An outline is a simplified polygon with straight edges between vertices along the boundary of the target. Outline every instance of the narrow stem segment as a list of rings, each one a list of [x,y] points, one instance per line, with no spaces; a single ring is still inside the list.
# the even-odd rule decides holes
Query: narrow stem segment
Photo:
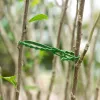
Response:
[[[100,77],[98,80],[96,89],[95,94],[94,100],[98,100],[99,96],[100,86]]]
[[[19,54],[18,57],[18,68],[16,70],[17,78],[17,82],[16,95],[15,100],[19,100],[20,87],[21,81],[21,73],[22,63],[23,57],[22,59],[23,50],[23,46],[22,45],[18,45]],[[25,0],[25,7],[23,21],[22,32],[21,41],[23,41],[27,32],[26,23],[27,25],[27,16],[28,12],[29,0]]]
[[[61,33],[64,20],[64,19],[66,12],[68,1],[69,0],[66,0],[64,4],[63,12],[62,15],[59,26],[58,32],[57,41],[56,48],[59,48],[60,40]],[[53,68],[52,74],[50,82],[49,89],[46,100],[49,100],[50,98],[51,93],[52,91],[55,78],[56,74],[56,56],[54,56],[53,61],[53,66],[52,64]]]
[[[80,0],[77,0],[76,11],[75,19],[74,20],[72,33],[71,44],[71,49],[73,52],[73,48],[75,41],[75,32],[77,19],[78,13],[78,1]]]
[[[70,61],[68,65],[68,69],[67,73],[66,78],[65,91],[64,90],[65,95],[64,96],[64,100],[68,100],[68,96],[69,82],[71,70],[71,67],[72,65]],[[72,35],[71,42],[71,51],[73,51],[73,48],[75,40],[75,34],[76,24],[78,11],[78,0],[77,0],[76,9],[76,13],[73,25]]]
[[[80,2],[78,14],[77,27],[77,34],[76,41],[75,54],[77,57],[79,54],[80,46],[81,40],[82,30],[82,26],[83,14],[84,8],[85,0],[80,0],[79,4]]]
[[[79,7],[78,15],[77,26],[77,32],[76,43],[75,52],[75,56],[78,56],[79,55],[80,45],[81,41],[82,29],[82,24],[83,14],[84,8],[85,0],[80,0],[79,4],[80,2]],[[72,91],[71,100],[75,100],[75,96],[77,83],[78,69],[80,68],[76,67],[75,66],[74,77]]]

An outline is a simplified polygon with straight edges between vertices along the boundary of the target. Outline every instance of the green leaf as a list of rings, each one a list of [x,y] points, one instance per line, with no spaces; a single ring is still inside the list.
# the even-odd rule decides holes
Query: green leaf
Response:
[[[37,21],[45,19],[48,19],[48,16],[44,14],[39,14],[35,16],[30,19],[29,22]]]
[[[40,89],[36,86],[25,86],[24,89],[27,90],[38,90]]]
[[[31,5],[33,7],[40,3],[40,0],[32,0]]]
[[[2,78],[6,80],[12,84],[13,84],[13,85],[15,88],[17,84],[16,80],[16,76],[6,77],[0,76],[0,78]]]

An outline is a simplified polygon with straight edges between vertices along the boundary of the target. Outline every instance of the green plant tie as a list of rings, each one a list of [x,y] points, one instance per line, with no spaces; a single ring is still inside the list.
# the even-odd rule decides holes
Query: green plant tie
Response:
[[[22,45],[27,46],[25,47],[33,48],[37,50],[47,51],[51,52],[56,55],[59,56],[60,56],[61,60],[64,61],[64,60],[71,61],[75,61],[79,59],[79,56],[75,56],[74,52],[69,51],[71,52],[67,51],[65,51],[57,48],[51,47],[50,46],[41,44],[36,42],[30,41],[19,41],[19,44]]]

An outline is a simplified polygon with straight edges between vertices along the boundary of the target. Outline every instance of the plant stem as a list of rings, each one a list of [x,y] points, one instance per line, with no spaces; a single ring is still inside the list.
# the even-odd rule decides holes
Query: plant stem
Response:
[[[99,87],[96,88],[95,99],[93,100],[98,100],[99,94],[99,89],[100,91]]]
[[[92,86],[93,88],[92,84],[93,74],[92,76],[93,71],[91,70],[93,63],[93,61],[95,57],[94,58],[95,54],[94,56],[95,52],[95,48],[97,40],[99,33],[99,29],[97,29],[97,32],[92,36],[94,37],[91,48],[90,58],[88,62],[87,69],[87,85],[85,90],[86,90],[87,95],[85,96],[87,96],[87,100],[89,100],[89,98],[91,97],[92,89],[93,89]]]
[[[66,81],[65,90],[64,94],[65,92],[64,99],[65,100],[69,99],[68,98],[68,94],[69,82],[69,81],[71,69],[71,65],[72,66],[71,62],[69,62],[68,69],[66,77]],[[74,20],[72,33],[71,44],[71,51],[73,51],[73,49],[75,38],[75,34],[76,24],[78,11],[78,0],[77,0],[76,11],[75,19]]]
[[[49,89],[46,100],[49,100],[50,98],[50,97],[53,87],[56,74],[56,56],[54,56],[53,61],[53,66],[52,64],[53,68],[52,74],[50,82]],[[62,15],[60,22],[58,31],[57,42],[56,47],[59,48],[60,40],[61,32],[64,20],[64,19],[66,12],[68,1],[68,0],[65,1],[63,12]]]
[[[95,96],[94,100],[98,100],[99,96],[100,86],[100,78],[97,83],[96,91],[95,92]]]
[[[79,54],[80,45],[81,41],[82,27],[82,25],[83,13],[85,0],[80,0],[80,2],[78,14],[77,27],[77,34],[76,43],[75,52],[75,56],[78,56]],[[77,67],[75,67],[74,76],[74,78],[72,90],[71,100],[75,100],[76,87],[77,83],[77,79],[78,71]],[[75,61],[75,63],[76,63],[76,62]]]
[[[73,87],[72,91],[71,100],[75,100],[77,98],[75,96],[77,83],[78,79],[78,72],[81,64],[85,55],[86,54],[89,47],[89,45],[91,41],[95,27],[96,27],[98,20],[99,22],[100,16],[100,12],[98,16],[98,17],[95,23],[94,24],[89,36],[88,41],[81,56],[80,55],[80,59],[76,62],[75,67],[74,77],[73,82]]]
[[[22,45],[18,45],[18,49],[19,53],[18,58],[18,68],[15,70],[17,70],[16,75],[17,73],[17,82],[16,95],[15,99],[18,100],[19,100],[20,87],[21,81],[21,73],[22,63],[23,57],[22,59],[23,50],[23,46]],[[23,41],[27,32],[27,26],[26,28],[27,20],[28,8],[29,4],[29,0],[25,0],[25,5],[24,14],[23,21],[22,32],[21,41]]]
[[[75,52],[75,56],[78,56],[79,55],[80,45],[81,41],[82,29],[82,24],[83,14],[84,8],[85,0],[80,0],[79,4],[80,2],[78,14],[77,27],[77,32],[76,43]]]
[[[72,35],[71,42],[71,49],[73,52],[74,49],[73,48],[75,40],[75,34],[76,24],[78,13],[78,4],[79,0],[77,0],[77,4],[76,7],[77,5],[76,9],[76,13],[73,25]]]

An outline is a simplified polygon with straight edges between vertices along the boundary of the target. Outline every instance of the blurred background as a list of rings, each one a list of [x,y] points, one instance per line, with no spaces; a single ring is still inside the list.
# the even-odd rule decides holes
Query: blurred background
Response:
[[[17,66],[18,53],[17,44],[21,37],[22,27],[23,16],[24,6],[25,0],[0,0],[0,73],[4,76],[12,76],[15,74],[15,70]],[[47,94],[49,85],[52,72],[52,64],[53,56],[54,56],[51,52],[39,51],[32,49],[31,49],[24,47],[24,56],[22,72],[22,80],[20,96],[20,100],[24,99],[25,100],[39,100],[39,95],[41,99],[42,100],[46,99]],[[48,20],[39,21],[32,23],[27,23],[27,25],[28,31],[26,36],[26,40],[30,40],[51,46],[55,47],[56,45],[57,35],[61,17],[63,5],[64,0],[30,0],[28,16],[28,20],[32,17],[38,14],[45,14],[48,16]],[[96,92],[96,88],[99,86],[100,88],[100,22],[98,22],[97,26],[96,26],[90,47],[84,59],[79,71],[79,76],[77,88],[77,100],[94,100]],[[86,0],[85,3],[84,15],[83,19],[82,32],[82,39],[80,49],[80,54],[81,54],[87,42],[88,37],[91,29],[95,20],[96,20],[97,16],[100,11],[100,1],[98,0]],[[76,11],[76,0],[69,0],[65,18],[62,30],[61,38],[60,43],[60,49],[66,50],[70,51],[73,25],[74,20]],[[56,77],[52,93],[50,99],[51,100],[63,100],[64,98],[65,87],[67,74],[68,72],[68,62],[66,61],[61,61],[59,57],[57,57],[56,72]],[[4,95],[5,100],[14,100],[14,93],[15,89],[14,88],[11,84],[6,81],[3,80],[2,84],[0,86]],[[73,74],[74,68],[72,65],[70,69],[69,83],[68,94],[68,98],[70,98],[73,80]],[[100,95],[98,99],[99,100],[100,100]]]

